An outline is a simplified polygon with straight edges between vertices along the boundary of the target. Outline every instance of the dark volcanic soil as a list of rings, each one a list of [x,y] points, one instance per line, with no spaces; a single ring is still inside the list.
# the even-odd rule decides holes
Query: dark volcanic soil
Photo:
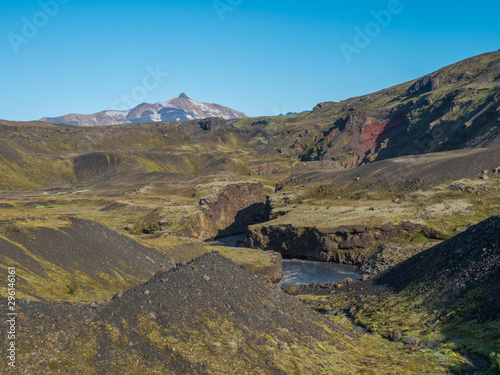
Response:
[[[275,341],[289,350],[297,345],[313,346],[315,341],[332,340],[323,327],[327,326],[332,330],[350,336],[349,332],[332,324],[297,301],[287,296],[266,281],[216,253],[209,253],[190,263],[156,276],[148,282],[119,295],[103,305],[40,303],[32,302],[19,308],[21,332],[22,374],[45,374],[48,368],[55,373],[58,369],[63,373],[130,374],[162,372],[175,374],[238,373],[239,369],[250,369],[275,374],[285,374],[276,363],[276,350],[268,348]],[[228,371],[232,367],[236,372]]]
[[[482,293],[476,298],[476,303],[466,312],[466,316],[470,319],[488,320],[497,319],[500,315],[500,214],[471,227],[455,237],[417,255],[398,265],[376,279],[374,283],[390,285],[397,291],[412,288],[417,288],[423,293],[434,293],[428,302],[436,307],[443,307],[452,304],[458,299],[480,288]]]
[[[64,300],[69,297],[67,285],[75,284],[76,293],[91,292],[94,288],[106,290],[123,290],[149,279],[153,275],[160,270],[164,271],[176,265],[172,258],[160,250],[142,245],[142,244],[94,222],[75,218],[60,218],[69,220],[70,225],[56,229],[48,228],[16,228],[24,222],[15,220],[0,223],[0,232],[4,238],[0,237],[0,259],[4,265],[17,266],[18,274],[17,290],[42,300]]]

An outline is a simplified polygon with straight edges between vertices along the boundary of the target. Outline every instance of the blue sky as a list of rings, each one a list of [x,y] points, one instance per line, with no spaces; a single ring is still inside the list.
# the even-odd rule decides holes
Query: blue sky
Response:
[[[123,109],[129,104],[165,101],[184,92],[197,101],[220,103],[253,116],[278,114],[282,112],[308,110],[321,101],[336,101],[372,92],[419,77],[447,65],[471,56],[500,49],[499,1],[433,1],[421,0],[325,1],[196,0],[190,1],[86,0],[5,0],[0,3],[0,72],[1,76],[0,119],[29,120],[72,113],[91,113],[106,109]]]

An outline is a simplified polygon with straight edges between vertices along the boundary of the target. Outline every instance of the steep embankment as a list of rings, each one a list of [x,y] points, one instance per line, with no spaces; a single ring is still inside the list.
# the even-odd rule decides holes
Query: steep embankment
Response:
[[[158,271],[168,269],[176,265],[168,253],[157,248],[148,247],[94,222],[72,218],[36,218],[16,219],[0,223],[0,256],[2,267],[16,267],[18,275],[16,288],[19,296],[43,300],[68,301],[95,300],[109,298],[120,290],[124,290],[147,280]],[[6,295],[6,282],[0,287],[1,295]],[[5,271],[0,277],[4,282],[6,277]]]
[[[500,214],[469,228],[453,238],[415,256],[395,267],[374,282],[391,285],[398,292],[405,291],[410,292],[415,291],[430,296],[425,303],[436,308],[446,308],[456,304],[460,310],[460,314],[469,319],[488,320],[495,320],[500,318]]]
[[[98,306],[32,302],[19,307],[19,345],[17,374],[68,372],[82,374],[151,374],[155,373],[172,374],[188,373],[205,374],[261,373],[284,374],[321,374],[386,373],[409,374],[432,372],[445,374],[452,359],[443,356],[427,357],[419,353],[391,360],[397,350],[389,345],[381,346],[377,338],[357,335],[346,326],[320,316],[258,277],[217,254],[207,254],[184,266],[176,268],[153,278],[148,282],[117,296],[108,303]],[[7,361],[1,361],[0,369],[5,369]]]

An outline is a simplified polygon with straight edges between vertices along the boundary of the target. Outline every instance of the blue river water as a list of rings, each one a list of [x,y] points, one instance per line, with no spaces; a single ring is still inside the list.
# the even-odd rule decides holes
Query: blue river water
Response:
[[[303,260],[287,260],[283,259],[283,277],[279,285],[282,287],[287,287],[293,284],[308,284],[326,282],[336,282],[348,277],[352,279],[361,279],[361,275],[355,272],[354,266],[332,263]]]

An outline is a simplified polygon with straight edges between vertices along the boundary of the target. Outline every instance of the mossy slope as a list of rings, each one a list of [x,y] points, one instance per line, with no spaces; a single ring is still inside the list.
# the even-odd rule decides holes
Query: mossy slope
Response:
[[[381,373],[396,374],[447,373],[449,366],[454,361],[444,356],[428,357],[418,353],[391,359],[399,351],[397,347],[384,344],[379,338],[355,335],[348,325],[336,323],[318,315],[261,278],[217,254],[207,254],[188,264],[158,276],[103,305],[93,309],[87,306],[49,303],[32,303],[21,307],[20,312],[24,318],[19,358],[23,360],[19,373],[79,371],[83,374],[105,373],[227,374],[231,373],[248,374],[374,374]]]

